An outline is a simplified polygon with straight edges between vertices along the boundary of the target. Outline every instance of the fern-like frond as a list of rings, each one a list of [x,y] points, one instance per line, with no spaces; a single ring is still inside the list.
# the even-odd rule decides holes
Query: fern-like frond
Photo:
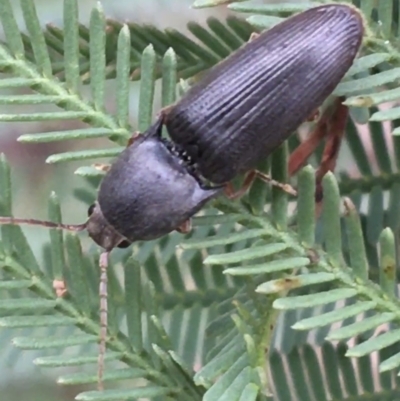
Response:
[[[13,13],[2,14],[2,24],[7,38],[13,38],[7,47],[3,45],[0,48],[0,58],[4,66],[4,77],[1,81],[1,88],[6,89],[16,87],[34,91],[35,95],[2,96],[2,104],[57,104],[63,111],[5,114],[0,115],[0,121],[25,121],[82,120],[90,124],[91,128],[76,131],[39,134],[38,141],[111,136],[121,144],[125,144],[129,134],[127,119],[127,108],[119,110],[118,121],[104,112],[106,67],[105,62],[105,20],[100,8],[95,9],[92,14],[90,29],[93,37],[89,51],[90,56],[91,86],[91,103],[86,102],[81,94],[80,76],[77,69],[79,36],[78,35],[76,13],[76,2],[66,0],[65,5],[66,25],[69,35],[64,37],[64,44],[68,58],[64,60],[66,72],[66,83],[62,84],[53,74],[49,53],[45,43],[44,33],[38,32],[39,24],[33,1],[23,1],[22,5],[24,18],[30,35],[32,53],[32,61],[25,57],[22,34],[18,30]],[[129,29],[125,28],[120,31],[118,52],[119,72],[117,79],[118,97],[129,105],[128,90],[128,72],[129,59],[126,55],[130,47]],[[86,151],[79,155],[64,155],[64,159],[88,158],[103,155],[114,155],[118,153],[114,148],[104,151]],[[2,5],[6,10],[11,8],[8,0],[4,0]]]
[[[296,394],[326,395],[327,389],[306,387],[299,365],[305,365],[310,373],[315,371],[316,354],[309,348],[299,349],[309,330],[313,330],[319,344],[327,338],[342,342],[353,336],[364,340],[348,350],[346,355],[364,358],[399,341],[399,302],[394,296],[395,241],[392,229],[382,230],[390,218],[393,231],[398,225],[396,174],[381,138],[382,124],[370,120],[380,174],[374,175],[363,152],[355,146],[358,137],[355,133],[349,143],[370,195],[370,208],[366,216],[357,214],[362,187],[353,180],[342,179],[339,186],[331,174],[324,179],[324,208],[321,220],[315,218],[315,177],[311,168],[306,168],[299,176],[297,212],[292,217],[288,212],[289,201],[285,193],[257,182],[241,203],[220,199],[194,220],[195,231],[185,240],[178,234],[134,246],[134,257],[127,251],[115,254],[113,268],[108,269],[110,302],[106,380],[110,389],[102,393],[89,392],[78,395],[81,400],[156,398],[183,400],[254,400],[269,389],[287,400],[287,377],[293,384]],[[210,18],[207,29],[191,22],[188,26],[198,43],[173,30],[162,32],[153,28],[107,21],[100,6],[93,11],[89,28],[78,24],[77,1],[65,0],[64,31],[50,26],[43,32],[39,26],[33,1],[22,2],[28,36],[19,32],[8,0],[0,0],[5,12],[1,16],[7,42],[0,47],[0,66],[6,75],[0,82],[0,88],[23,88],[32,91],[25,95],[3,95],[0,100],[4,105],[46,104],[59,106],[59,111],[28,114],[0,114],[1,121],[39,121],[72,119],[83,120],[89,126],[72,131],[41,133],[20,138],[26,142],[108,137],[121,147],[67,153],[50,156],[49,163],[116,156],[128,140],[132,129],[129,120],[129,80],[141,78],[137,129],[144,131],[152,121],[156,78],[162,76],[162,106],[170,105],[176,98],[176,84],[181,77],[191,77],[216,63],[240,46],[250,33],[250,26],[237,19],[228,19],[226,24]],[[0,249],[1,280],[0,289],[8,297],[0,302],[0,326],[27,329],[12,340],[17,348],[39,351],[34,362],[43,367],[75,367],[77,372],[62,374],[58,381],[63,384],[94,383],[98,335],[98,253],[90,251],[86,254],[78,237],[52,230],[45,251],[45,266],[40,267],[19,226],[2,226]],[[389,116],[369,107],[380,104],[382,98],[375,97],[378,86],[385,85],[385,90],[395,91],[398,58],[387,26],[381,33],[373,23],[376,13],[387,23],[398,15],[381,6],[368,9],[363,5],[373,33],[366,38],[362,54],[337,89],[336,94],[345,95],[355,121],[367,122],[371,111],[373,120],[397,118],[395,108]],[[237,11],[258,13],[248,20],[260,28],[273,25],[305,5],[256,6],[237,2],[230,6]],[[284,143],[262,167],[271,170],[274,179],[287,182],[287,156],[289,145]],[[0,164],[0,215],[11,216],[11,189],[9,167],[3,158]],[[83,166],[76,172],[85,177],[85,187],[76,194],[86,202],[91,201],[103,173],[92,166]],[[338,376],[330,375],[328,391],[339,398],[355,393],[351,373],[352,360],[340,356],[340,367],[347,372],[345,393],[337,388]],[[114,77],[118,111],[112,116],[106,110],[106,81]],[[380,184],[388,177],[392,194],[389,210],[384,214],[382,184],[371,190],[370,176]],[[400,358],[397,349],[392,355],[382,353],[381,372],[399,368]],[[49,204],[49,217],[54,221],[62,221],[58,199],[53,194]],[[344,218],[339,193],[346,185],[357,207],[346,199]],[[65,280],[69,291],[66,298],[56,297],[53,286]],[[324,344],[322,352],[326,368],[328,357],[338,357],[332,345]],[[378,337],[370,333],[382,324],[390,324],[388,331]],[[117,387],[126,379],[133,383],[132,389],[122,390]],[[366,94],[375,100],[367,104],[359,103]],[[370,274],[375,270],[379,284],[370,281]],[[84,95],[83,83],[89,84],[90,96]],[[268,212],[264,210],[267,197],[271,200]],[[270,353],[269,367],[266,366],[266,348]],[[180,88],[183,93],[189,82],[181,82]],[[372,254],[378,268],[371,267]],[[289,363],[289,372],[281,367]]]
[[[326,341],[319,347],[313,347],[309,345],[292,350],[289,354],[281,354],[275,351],[270,358],[271,373],[276,399],[282,400],[311,399],[325,400],[333,398],[339,400],[352,399],[362,401],[370,397],[378,399],[391,398],[396,398],[398,391],[398,378],[391,372],[380,373],[376,371],[375,358],[367,356],[353,362],[345,357],[347,346],[343,344],[336,346]],[[398,347],[392,347],[386,352],[381,350],[378,354],[378,360],[385,359],[388,354],[396,352]]]
[[[195,22],[190,22],[187,27],[196,39],[192,40],[182,33],[174,29],[161,30],[151,25],[141,25],[129,22],[125,27],[130,32],[129,76],[132,81],[140,79],[142,53],[149,44],[153,45],[159,67],[161,66],[162,58],[168,49],[172,47],[177,55],[177,70],[180,78],[188,78],[215,64],[222,58],[226,57],[232,50],[236,50],[243,42],[247,40],[252,31],[251,25],[241,19],[229,15],[225,24],[213,17],[207,19],[207,27],[203,27]],[[89,83],[91,79],[90,58],[90,39],[93,31],[78,22],[78,12],[75,2],[65,2],[64,11],[64,30],[49,23],[44,32],[45,45],[49,54],[52,70],[56,77],[62,81],[66,81],[69,75],[65,60],[71,60],[72,52],[74,52],[76,73],[83,83]],[[118,67],[116,46],[119,40],[118,35],[124,25],[115,20],[107,19],[105,23],[105,34],[101,40],[105,42],[106,79],[114,79],[118,73]],[[30,60],[34,59],[32,39],[28,36],[23,36],[25,57]],[[64,46],[65,40],[73,36],[79,40],[70,47]],[[156,73],[159,78],[161,71],[158,67]]]
[[[320,306],[356,297],[359,301],[344,307],[308,318],[302,319],[292,326],[297,330],[309,330],[343,321],[367,312],[380,311],[359,322],[346,325],[329,333],[328,338],[336,340],[342,340],[359,335],[386,323],[395,323],[398,319],[398,301],[394,296],[394,278],[395,254],[393,234],[389,228],[381,234],[381,287],[368,280],[368,264],[359,216],[350,200],[345,200],[345,214],[344,221],[348,245],[349,266],[346,264],[342,250],[342,237],[340,213],[341,208],[338,187],[332,175],[328,174],[324,180],[323,239],[324,253],[315,247],[314,193],[315,179],[311,169],[306,169],[300,176],[296,234],[290,235],[286,232],[275,228],[263,219],[259,220],[251,215],[247,215],[248,223],[258,221],[258,227],[265,229],[267,234],[261,235],[252,247],[236,252],[213,254],[204,259],[204,264],[228,266],[223,272],[229,275],[253,277],[257,285],[256,292],[267,295],[265,302],[271,302],[275,309],[288,311]],[[394,329],[384,335],[370,338],[364,343],[349,350],[347,356],[363,356],[386,347],[400,340],[399,331]],[[294,295],[276,298],[276,294],[282,294],[293,289],[318,285],[331,282],[335,288],[321,289],[305,295]],[[268,322],[259,317],[254,320],[264,327],[268,327]],[[299,272],[298,274],[282,277],[282,272]],[[196,247],[196,241],[189,241],[189,247]],[[263,278],[271,276],[275,278],[262,282]],[[212,238],[209,238],[208,246],[212,247]],[[205,242],[201,241],[197,243],[201,248]]]

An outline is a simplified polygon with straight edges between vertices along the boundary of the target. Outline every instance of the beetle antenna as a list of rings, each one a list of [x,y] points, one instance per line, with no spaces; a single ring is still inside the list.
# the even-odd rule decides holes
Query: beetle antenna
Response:
[[[34,219],[25,219],[10,217],[0,217],[0,225],[5,225],[9,224],[16,225],[25,224],[45,227],[49,228],[62,229],[70,231],[82,231],[86,229],[86,223],[74,225],[70,225],[66,224],[50,222],[51,221],[45,221]]]
[[[103,252],[100,256],[99,262],[100,270],[100,284],[99,288],[100,304],[100,340],[99,344],[98,365],[98,390],[103,391],[104,387],[103,383],[104,365],[104,361],[106,349],[107,328],[108,324],[108,304],[107,300],[108,296],[107,287],[107,272],[109,257],[109,252]]]

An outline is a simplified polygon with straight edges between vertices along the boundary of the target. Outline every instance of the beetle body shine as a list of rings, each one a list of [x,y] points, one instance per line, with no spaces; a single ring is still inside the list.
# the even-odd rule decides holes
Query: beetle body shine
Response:
[[[361,15],[350,6],[336,4],[316,7],[294,16],[266,31],[210,70],[208,74],[163,115],[137,140],[118,157],[101,183],[97,202],[91,210],[87,226],[89,234],[99,245],[108,250],[116,246],[124,247],[137,240],[155,239],[176,229],[198,211],[207,201],[220,193],[220,187],[207,187],[205,181],[214,185],[225,184],[238,175],[254,168],[259,161],[267,156],[291,135],[324,101],[333,91],[353,63],[361,44],[364,29]],[[164,124],[167,128],[171,141],[162,140],[161,131]]]
[[[237,175],[253,168],[261,160],[266,157],[293,133],[324,101],[333,91],[353,63],[361,44],[364,29],[361,16],[354,8],[344,5],[327,5],[310,9],[294,16],[275,26],[241,48],[231,56],[213,68],[205,78],[191,88],[182,99],[168,112],[166,124],[171,140],[185,148],[197,163],[199,173],[211,182],[219,184],[230,181]]]

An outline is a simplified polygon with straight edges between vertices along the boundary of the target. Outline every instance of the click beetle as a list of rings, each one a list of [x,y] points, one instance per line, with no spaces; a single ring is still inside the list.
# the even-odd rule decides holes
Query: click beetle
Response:
[[[333,91],[351,66],[361,45],[364,29],[362,17],[356,9],[347,5],[332,4],[313,8],[292,17],[264,32],[214,67],[175,104],[162,111],[153,125],[142,135],[134,139],[113,163],[101,183],[97,200],[89,209],[89,217],[86,223],[76,226],[4,217],[0,219],[0,224],[35,224],[78,231],[86,229],[90,237],[105,250],[101,257],[101,332],[99,370],[100,384],[105,346],[107,319],[106,267],[109,253],[113,248],[129,246],[134,241],[155,239],[183,226],[187,220],[202,208],[206,202],[221,193],[223,187],[236,176],[255,168],[256,164],[278,147],[316,110]],[[166,126],[170,140],[161,137],[162,127]]]
[[[362,17],[354,8],[346,5],[327,5],[309,9],[288,19],[263,33],[216,66],[175,104],[167,108],[145,134],[126,149],[111,167],[101,184],[98,198],[88,222],[89,235],[106,250],[135,241],[156,238],[177,228],[202,207],[205,202],[218,194],[221,187],[206,186],[206,182],[223,185],[238,175],[252,169],[287,139],[306,118],[314,112],[333,91],[352,64],[360,47],[364,30]],[[161,129],[165,125],[172,141],[161,139]]]

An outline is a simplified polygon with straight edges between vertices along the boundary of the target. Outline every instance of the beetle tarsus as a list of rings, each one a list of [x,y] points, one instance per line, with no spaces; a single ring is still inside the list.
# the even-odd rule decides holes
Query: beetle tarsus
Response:
[[[135,131],[132,135],[130,139],[128,140],[127,147],[131,146],[140,136],[141,135],[140,131]]]
[[[188,219],[179,226],[176,229],[176,231],[180,233],[185,234],[189,233],[191,231],[192,227],[191,219]]]
[[[65,296],[67,292],[67,287],[66,289],[65,281],[61,279],[54,279],[53,282],[53,288],[58,298],[61,298]]]
[[[235,190],[231,182],[227,183],[225,187],[224,188],[224,192],[227,197],[232,200],[234,200],[242,197],[248,190],[254,181],[256,177],[256,170],[251,170],[246,174],[242,185],[241,188],[235,191]]]
[[[256,171],[256,177],[269,184],[272,186],[279,188],[283,191],[292,196],[298,197],[297,196],[298,193],[296,189],[289,184],[287,183],[282,183],[273,179],[273,178],[266,174],[259,171]]]
[[[165,124],[167,120],[168,115],[170,112],[170,111],[174,109],[175,105],[174,104],[166,106],[160,110],[159,115],[159,119],[161,119],[163,124]]]
[[[103,172],[108,172],[111,167],[111,164],[105,164],[99,163],[95,163],[93,166],[95,169]]]
[[[273,179],[268,175],[257,170],[252,170],[246,174],[243,184],[239,190],[235,191],[231,183],[227,183],[224,189],[224,191],[227,197],[232,200],[242,197],[248,190],[256,178],[258,178],[267,183],[271,185],[279,188],[290,195],[297,196],[297,191],[289,184],[285,183],[281,183]]]
[[[252,42],[252,41],[260,36],[260,34],[256,32],[252,32],[250,36],[248,42]]]
[[[312,122],[317,121],[320,116],[320,111],[321,110],[317,109],[315,110],[307,117],[306,121],[308,122]]]

